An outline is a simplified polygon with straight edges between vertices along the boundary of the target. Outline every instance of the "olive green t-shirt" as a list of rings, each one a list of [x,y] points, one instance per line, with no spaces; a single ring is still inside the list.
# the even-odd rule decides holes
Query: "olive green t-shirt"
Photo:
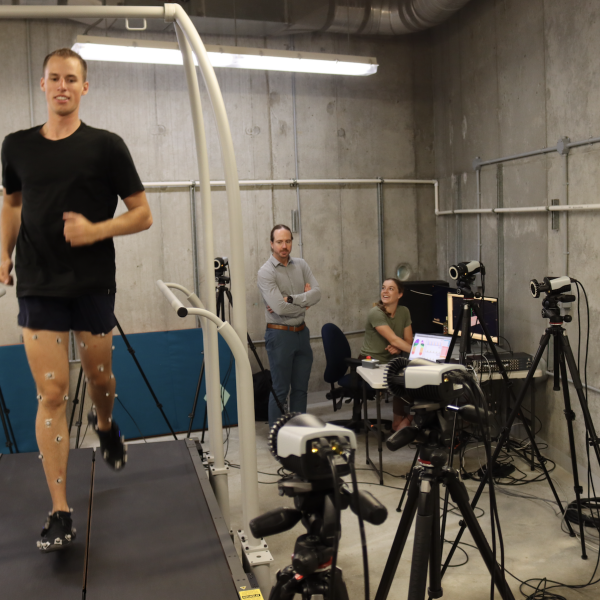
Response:
[[[406,306],[399,305],[393,318],[386,314],[379,307],[375,306],[369,311],[365,328],[365,337],[360,352],[363,355],[368,355],[379,360],[381,363],[388,363],[394,356],[385,349],[390,344],[385,338],[376,331],[376,327],[388,325],[398,337],[404,338],[404,329],[411,324],[410,312]]]

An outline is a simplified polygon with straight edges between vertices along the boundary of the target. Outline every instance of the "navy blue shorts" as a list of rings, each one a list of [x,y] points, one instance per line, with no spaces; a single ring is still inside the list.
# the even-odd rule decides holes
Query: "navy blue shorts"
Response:
[[[109,333],[117,325],[114,314],[115,294],[110,295],[90,295],[72,298],[43,297],[39,296],[27,296],[18,298],[19,306],[18,324],[22,327],[38,330],[61,331],[81,331],[90,332],[95,335],[103,333]]]

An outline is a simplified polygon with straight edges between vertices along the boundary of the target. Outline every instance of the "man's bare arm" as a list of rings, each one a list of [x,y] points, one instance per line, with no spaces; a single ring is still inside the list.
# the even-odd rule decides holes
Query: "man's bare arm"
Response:
[[[148,229],[153,223],[152,215],[145,192],[141,191],[128,197],[123,200],[128,209],[126,213],[112,219],[96,223],[91,222],[79,213],[67,212],[63,213],[65,239],[73,246],[79,246],[90,245],[102,240],[119,236],[133,234]]]
[[[8,195],[4,189],[2,208],[0,212],[0,283],[7,285],[13,285],[13,278],[10,274],[13,268],[12,257],[21,224],[22,193],[19,191]]]

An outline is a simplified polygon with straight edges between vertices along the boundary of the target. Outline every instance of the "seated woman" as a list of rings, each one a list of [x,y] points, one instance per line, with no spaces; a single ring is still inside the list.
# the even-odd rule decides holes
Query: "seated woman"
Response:
[[[365,328],[365,336],[360,352],[360,359],[368,356],[377,359],[382,363],[386,363],[402,352],[410,352],[413,340],[413,336],[410,313],[407,307],[397,305],[404,291],[400,280],[393,278],[388,278],[383,283],[379,302],[369,311]],[[412,418],[405,409],[402,399],[395,396],[393,400],[393,409],[394,417],[392,425],[393,430],[396,431],[411,424]]]

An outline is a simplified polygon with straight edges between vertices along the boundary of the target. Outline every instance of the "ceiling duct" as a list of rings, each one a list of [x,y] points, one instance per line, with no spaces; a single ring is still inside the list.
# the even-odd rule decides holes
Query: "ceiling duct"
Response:
[[[201,34],[234,35],[267,37],[302,33],[323,32],[356,35],[400,35],[421,31],[435,26],[443,22],[467,4],[470,0],[225,0],[188,0],[179,2],[190,16]],[[163,5],[165,0],[0,0],[0,4],[91,5]],[[91,26],[106,29],[125,29],[124,20],[104,19],[96,21],[89,19],[75,19]],[[147,31],[165,30],[165,23],[148,21]]]
[[[320,0],[288,0],[288,12],[289,24],[288,31],[298,33],[315,31],[356,35],[401,35],[420,31],[436,26],[447,19],[469,2],[469,0],[331,0],[324,2]]]

